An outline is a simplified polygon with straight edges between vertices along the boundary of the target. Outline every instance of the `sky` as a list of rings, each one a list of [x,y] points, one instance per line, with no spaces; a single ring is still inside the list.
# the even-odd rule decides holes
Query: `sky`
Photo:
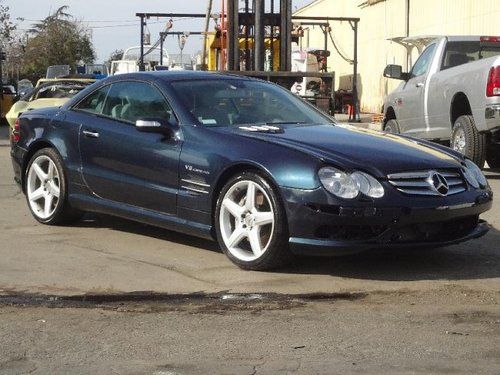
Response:
[[[64,4],[69,6],[68,12],[81,21],[91,29],[93,42],[97,56],[97,62],[106,61],[113,50],[140,45],[140,34],[139,22],[135,14],[139,12],[188,13],[206,13],[207,0],[4,0],[1,2],[10,8],[11,19],[18,24],[18,28],[22,31],[28,29],[33,22],[44,18]],[[172,31],[202,31],[204,26],[204,19],[186,19],[182,20],[174,20]],[[194,54],[202,48],[202,36],[189,36],[183,53]],[[165,26],[166,19],[149,19],[148,25],[152,41],[156,39],[158,34]],[[179,50],[177,38],[171,37],[166,39],[165,47],[170,54],[178,54]],[[313,1],[311,0],[292,0],[294,9],[301,7]],[[214,6],[214,11],[219,11],[222,0],[213,0]]]

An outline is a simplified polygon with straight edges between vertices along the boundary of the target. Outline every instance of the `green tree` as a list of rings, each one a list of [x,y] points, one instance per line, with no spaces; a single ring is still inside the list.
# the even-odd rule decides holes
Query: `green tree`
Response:
[[[116,49],[111,53],[109,57],[106,61],[105,63],[108,65],[110,65],[112,61],[121,60],[123,56],[124,50],[122,49]]]
[[[26,45],[23,64],[23,75],[35,80],[44,76],[48,66],[55,65],[69,65],[74,73],[76,66],[81,63],[93,63],[95,59],[95,54],[88,29],[84,27],[80,21],[74,19],[70,14],[66,12],[68,6],[62,6],[53,13],[43,20],[33,25],[30,31],[30,37]]]
[[[0,39],[4,48],[8,42],[9,43],[14,39],[14,33],[16,29],[16,25],[12,22],[10,18],[9,7],[2,4],[3,0],[0,0]]]

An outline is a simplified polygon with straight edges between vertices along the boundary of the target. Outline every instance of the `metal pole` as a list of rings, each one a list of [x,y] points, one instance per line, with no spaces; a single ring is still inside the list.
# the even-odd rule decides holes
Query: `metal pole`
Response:
[[[405,33],[406,37],[409,37],[410,31],[410,0],[406,0],[406,5],[405,3],[406,9],[406,16],[405,29]],[[411,50],[407,50],[406,67],[406,71],[409,71],[410,69]]]
[[[226,70],[227,52],[227,30],[226,15],[227,15],[225,7],[226,3],[226,0],[221,0],[221,41],[220,62],[221,63],[217,62],[218,69],[223,71]]]
[[[178,42],[180,50],[180,60],[181,68],[183,65],[183,52],[184,44],[182,44],[182,36],[180,35],[178,35]]]
[[[264,22],[264,0],[255,0],[255,7],[254,11],[255,15],[255,21],[254,42],[255,46],[254,65],[256,71],[264,71],[265,51],[265,40],[264,35],[265,31]]]
[[[270,31],[271,29],[270,36],[270,70],[274,72],[274,25],[274,1],[276,0],[270,0],[271,2],[270,6],[271,20]]]
[[[210,22],[210,18],[213,4],[213,0],[207,0],[207,9],[205,21],[205,27],[204,29],[205,33],[203,38],[202,57],[202,70],[206,70],[207,62],[207,45],[206,47],[207,42],[209,26]]]
[[[291,0],[280,0],[280,13],[281,17],[280,28],[280,71],[290,71],[291,67],[291,22],[292,14],[291,10],[292,6]]]
[[[235,7],[237,11],[237,5],[234,0],[227,0],[227,25],[228,23],[227,30],[227,69],[231,71],[232,70],[236,70],[234,55],[235,57],[235,40],[237,37],[234,32],[235,28],[234,26],[238,24],[238,21],[235,16]]]
[[[357,122],[360,120],[359,113],[359,107],[358,96],[357,85],[358,63],[358,51],[357,53],[358,47],[358,21],[354,21],[354,28],[353,26],[354,34],[354,46],[353,69],[353,77],[352,88],[353,94],[354,116],[354,121]]]
[[[164,66],[163,65],[163,51],[164,37],[164,33],[162,32],[160,32],[160,65]]]
[[[245,35],[244,33],[245,39],[245,69],[246,71],[251,70],[251,60],[250,56],[249,39],[249,27],[248,22],[245,26]],[[248,21],[249,18],[249,0],[245,0],[245,16]]]
[[[144,17],[142,14],[140,17],[140,54],[139,71],[145,71],[144,56]]]
[[[327,51],[328,49],[328,30],[329,26],[326,26],[326,25],[322,27],[324,35],[324,50]]]

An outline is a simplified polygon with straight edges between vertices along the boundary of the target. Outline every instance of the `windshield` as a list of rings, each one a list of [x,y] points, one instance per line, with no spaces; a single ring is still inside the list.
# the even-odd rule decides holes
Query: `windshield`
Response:
[[[33,99],[42,99],[69,98],[73,97],[77,93],[87,87],[90,83],[79,82],[77,83],[64,82],[62,83],[57,83],[45,86],[40,88],[35,98]]]
[[[47,68],[46,77],[48,79],[57,78],[69,75],[70,73],[70,66],[68,65],[58,65],[54,66],[50,66]]]
[[[198,122],[207,126],[248,125],[290,123],[313,124],[329,122],[333,123],[332,119],[312,107],[288,91],[275,85],[263,82],[239,79],[196,80],[172,82],[173,88],[189,112],[195,117]]]

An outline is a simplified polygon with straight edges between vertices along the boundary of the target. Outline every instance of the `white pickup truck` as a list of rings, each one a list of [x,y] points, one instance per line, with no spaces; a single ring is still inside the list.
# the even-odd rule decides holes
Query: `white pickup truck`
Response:
[[[466,155],[482,168],[486,159],[491,168],[500,168],[500,37],[460,36],[448,36],[438,38],[430,42],[408,73],[403,72],[400,65],[388,65],[383,73],[385,77],[403,80],[398,88],[386,97],[384,104],[384,131],[400,133],[448,144],[454,149]]]

